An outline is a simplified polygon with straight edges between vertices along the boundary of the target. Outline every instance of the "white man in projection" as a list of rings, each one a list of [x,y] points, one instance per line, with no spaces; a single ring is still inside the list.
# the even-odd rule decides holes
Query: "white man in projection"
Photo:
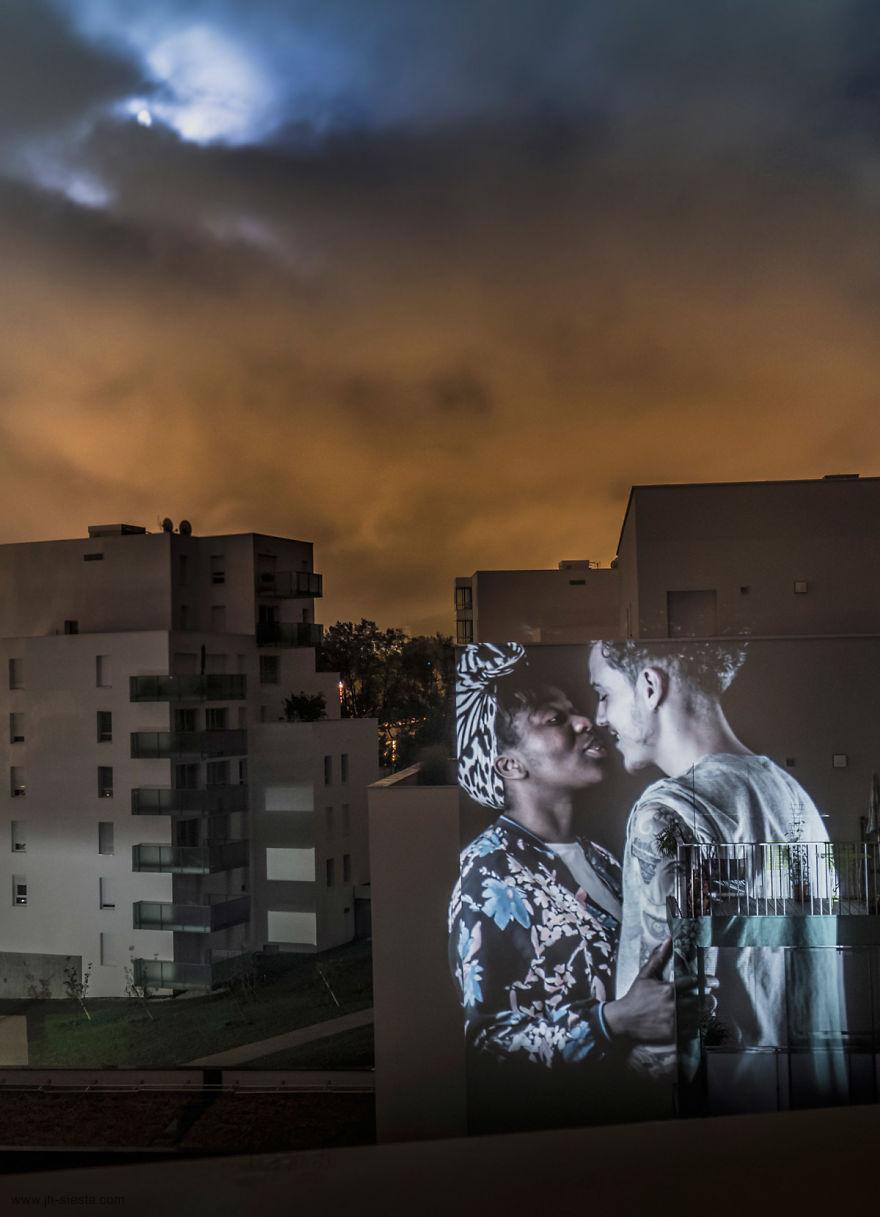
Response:
[[[720,701],[745,659],[745,646],[697,641],[668,646],[628,641],[595,642],[590,652],[589,675],[597,697],[595,721],[612,735],[628,773],[656,766],[664,776],[648,785],[636,802],[628,819],[623,866],[623,912],[616,978],[617,992],[625,992],[643,961],[668,932],[666,897],[675,894],[677,844],[828,842],[825,825],[811,798],[791,776],[766,756],[756,755],[737,738],[726,717]],[[787,975],[785,951],[779,947],[746,947],[707,954],[706,967],[719,978],[719,1018],[730,1049],[777,1048],[796,1041],[813,1046],[816,1091],[823,1098],[844,1097],[843,1060],[839,1051],[842,1014],[840,970],[833,950],[789,953]],[[645,1046],[635,1054],[640,1068],[671,1080],[675,1060],[669,1052]],[[742,1103],[748,1104],[749,1055],[742,1053],[737,1081],[743,1083]]]

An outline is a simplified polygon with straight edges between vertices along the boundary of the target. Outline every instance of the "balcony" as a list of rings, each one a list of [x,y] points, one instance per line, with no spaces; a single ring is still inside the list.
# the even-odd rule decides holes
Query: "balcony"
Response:
[[[165,988],[172,989],[208,989],[227,982],[239,966],[239,961],[248,957],[241,952],[215,957],[212,952],[208,963],[187,963],[159,960],[134,959],[134,984],[151,989]]]
[[[138,844],[133,847],[132,868],[135,872],[190,874],[210,874],[245,867],[249,865],[249,843],[245,839],[204,846],[177,846],[162,844]]]
[[[161,930],[178,932],[209,933],[248,922],[250,914],[250,895],[236,897],[217,896],[202,904],[182,904],[140,901],[133,904],[133,929]]]
[[[264,572],[258,575],[256,581],[256,590],[259,595],[281,598],[315,598],[323,596],[322,575],[314,572],[300,571]]]
[[[258,647],[277,647],[281,648],[298,647],[319,647],[322,639],[322,628],[320,624],[301,622],[297,623],[258,623],[256,629],[256,641]]]
[[[246,676],[242,674],[208,674],[179,676],[163,675],[130,677],[130,702],[179,701],[183,700],[220,701],[243,700],[246,696]]]
[[[131,757],[137,759],[163,759],[188,756],[206,758],[245,755],[247,751],[247,729],[225,729],[188,732],[131,732]]]
[[[204,815],[246,811],[248,804],[248,787],[243,785],[200,788],[144,787],[132,789],[132,815],[166,815],[180,813],[194,813]]]

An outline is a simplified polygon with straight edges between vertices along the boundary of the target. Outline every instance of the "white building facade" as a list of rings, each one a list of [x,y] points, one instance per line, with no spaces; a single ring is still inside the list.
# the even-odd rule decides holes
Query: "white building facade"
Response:
[[[8,780],[0,791],[6,830],[0,848],[0,995],[64,994],[65,970],[89,971],[91,996],[121,995],[132,981],[163,989],[205,988],[222,981],[243,954],[255,950],[319,951],[350,940],[356,931],[356,895],[369,881],[366,835],[366,786],[378,776],[375,721],[340,719],[336,674],[315,670],[321,627],[314,622],[314,602],[323,590],[309,543],[254,534],[196,538],[188,527],[151,534],[132,525],[90,527],[88,539],[0,546],[0,697]],[[316,722],[286,722],[285,697],[303,693],[324,695],[327,718]]]

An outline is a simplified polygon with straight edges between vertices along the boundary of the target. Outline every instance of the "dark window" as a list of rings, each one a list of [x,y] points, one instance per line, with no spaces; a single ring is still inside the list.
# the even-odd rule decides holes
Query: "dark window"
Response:
[[[268,656],[264,655],[260,657],[260,682],[263,684],[278,684],[280,680],[280,660],[278,656]]]
[[[324,784],[328,785],[332,784],[332,757],[328,755],[324,755]]]
[[[10,723],[10,743],[21,743],[25,741],[24,730],[24,716],[22,712],[12,712],[9,717]]]
[[[348,754],[340,754],[340,782],[345,785],[349,780],[349,758]]]
[[[472,608],[472,588],[469,586],[459,586],[455,588],[455,605],[457,609],[468,609]]]
[[[227,708],[208,708],[206,711],[206,730],[224,730],[227,726]]]
[[[97,742],[112,742],[112,712],[99,710],[97,713]]]
[[[109,798],[113,797],[113,768],[108,766],[102,766],[98,768],[98,797],[103,798]]]
[[[106,855],[110,855],[114,854],[114,826],[113,822],[99,822],[98,829],[98,848],[99,854]]]
[[[466,645],[473,642],[473,624],[472,620],[461,620],[456,622],[456,640],[459,645]]]
[[[335,876],[335,862],[333,858],[328,858],[325,863],[326,885],[328,888],[334,886]]]
[[[196,710],[192,708],[177,708],[175,711],[175,730],[178,732],[195,732],[197,728],[196,725]]]
[[[79,634],[78,624],[78,620],[65,620],[64,625],[64,631],[65,635]]]
[[[98,561],[102,561],[105,556],[101,553],[87,553],[83,555],[83,560],[87,562]]]
[[[20,876],[13,876],[13,903],[16,905],[27,905],[27,883],[25,878]]]
[[[342,860],[342,879],[344,883],[350,883],[351,879],[351,860],[349,854],[344,854]]]

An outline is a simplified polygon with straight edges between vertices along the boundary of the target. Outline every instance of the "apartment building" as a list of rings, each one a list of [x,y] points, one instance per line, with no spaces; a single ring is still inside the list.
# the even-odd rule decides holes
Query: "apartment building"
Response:
[[[176,532],[168,520],[159,533],[124,524],[90,527],[87,539],[0,545],[0,711],[6,724],[6,846],[0,848],[0,994],[62,993],[65,968],[90,969],[90,994],[120,995],[132,980],[158,988],[202,988],[221,982],[242,954],[257,948],[316,952],[354,937],[357,891],[369,882],[366,834],[366,786],[378,776],[374,720],[340,720],[337,675],[315,670],[321,631],[313,612],[323,586],[308,542],[251,534],[198,538],[185,521]],[[327,718],[316,722],[286,722],[285,697],[303,692],[324,695]]]

